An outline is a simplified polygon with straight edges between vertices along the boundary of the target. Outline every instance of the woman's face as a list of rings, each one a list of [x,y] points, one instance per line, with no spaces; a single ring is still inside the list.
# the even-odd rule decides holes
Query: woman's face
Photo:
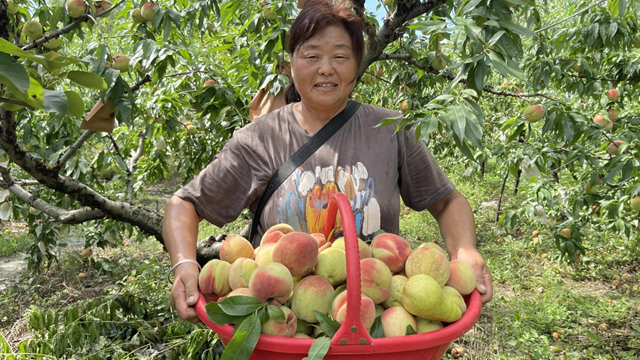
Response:
[[[356,83],[354,80],[356,75],[357,66],[349,35],[344,29],[338,26],[331,26],[304,42],[292,56],[292,75],[296,88],[304,105],[313,108],[321,108],[324,112],[343,107]]]

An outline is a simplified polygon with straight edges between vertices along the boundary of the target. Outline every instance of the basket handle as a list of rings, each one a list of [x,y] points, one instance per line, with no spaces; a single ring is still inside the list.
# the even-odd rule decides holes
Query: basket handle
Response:
[[[360,316],[361,294],[361,281],[359,251],[357,231],[356,232],[354,217],[349,200],[343,193],[336,193],[330,198],[325,219],[324,235],[328,238],[335,225],[337,212],[339,211],[341,218],[345,245],[347,276],[347,282],[349,289],[347,296],[347,309],[345,321],[337,331],[331,341],[331,346],[340,345],[372,345],[372,339],[362,323]]]

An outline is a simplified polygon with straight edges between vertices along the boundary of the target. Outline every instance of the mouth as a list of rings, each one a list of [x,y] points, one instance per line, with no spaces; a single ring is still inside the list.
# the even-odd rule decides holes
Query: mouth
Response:
[[[322,83],[314,85],[314,87],[318,88],[327,89],[334,88],[338,86],[337,84],[333,83]]]

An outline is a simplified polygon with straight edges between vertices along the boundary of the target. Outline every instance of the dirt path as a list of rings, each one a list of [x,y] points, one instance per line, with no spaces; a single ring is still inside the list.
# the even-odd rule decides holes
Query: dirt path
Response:
[[[0,292],[4,291],[12,285],[19,282],[21,276],[27,269],[26,253],[17,253],[9,256],[0,257]],[[65,247],[58,248],[58,257],[67,252],[81,250],[84,246],[85,239],[81,237],[69,237],[66,241],[68,245]]]

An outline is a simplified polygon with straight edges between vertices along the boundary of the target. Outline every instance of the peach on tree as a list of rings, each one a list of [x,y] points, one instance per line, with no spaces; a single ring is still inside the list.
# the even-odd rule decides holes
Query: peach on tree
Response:
[[[7,0],[7,12],[12,15],[17,13],[19,10],[19,5],[13,0]]]
[[[43,30],[42,26],[38,20],[33,19],[31,20],[26,22],[23,27],[22,32],[32,41],[34,41],[39,39],[43,37]]]
[[[154,8],[154,4],[149,2],[147,3],[146,3],[142,6],[140,11],[143,18],[148,21],[153,21],[155,17]]]
[[[143,23],[145,22],[145,18],[141,15],[141,11],[140,8],[134,8],[130,13],[131,19],[132,19],[134,23],[139,23],[137,24]]]
[[[615,102],[619,99],[620,95],[620,91],[617,89],[609,89],[606,94],[610,102]]]
[[[68,16],[72,18],[77,18],[85,14],[86,12],[87,6],[84,1],[85,0],[67,0],[66,3],[66,8]]]
[[[540,121],[544,116],[545,112],[544,108],[540,105],[538,104],[534,104],[536,105],[531,105],[527,107],[524,111],[524,117],[526,121],[533,123]]]

